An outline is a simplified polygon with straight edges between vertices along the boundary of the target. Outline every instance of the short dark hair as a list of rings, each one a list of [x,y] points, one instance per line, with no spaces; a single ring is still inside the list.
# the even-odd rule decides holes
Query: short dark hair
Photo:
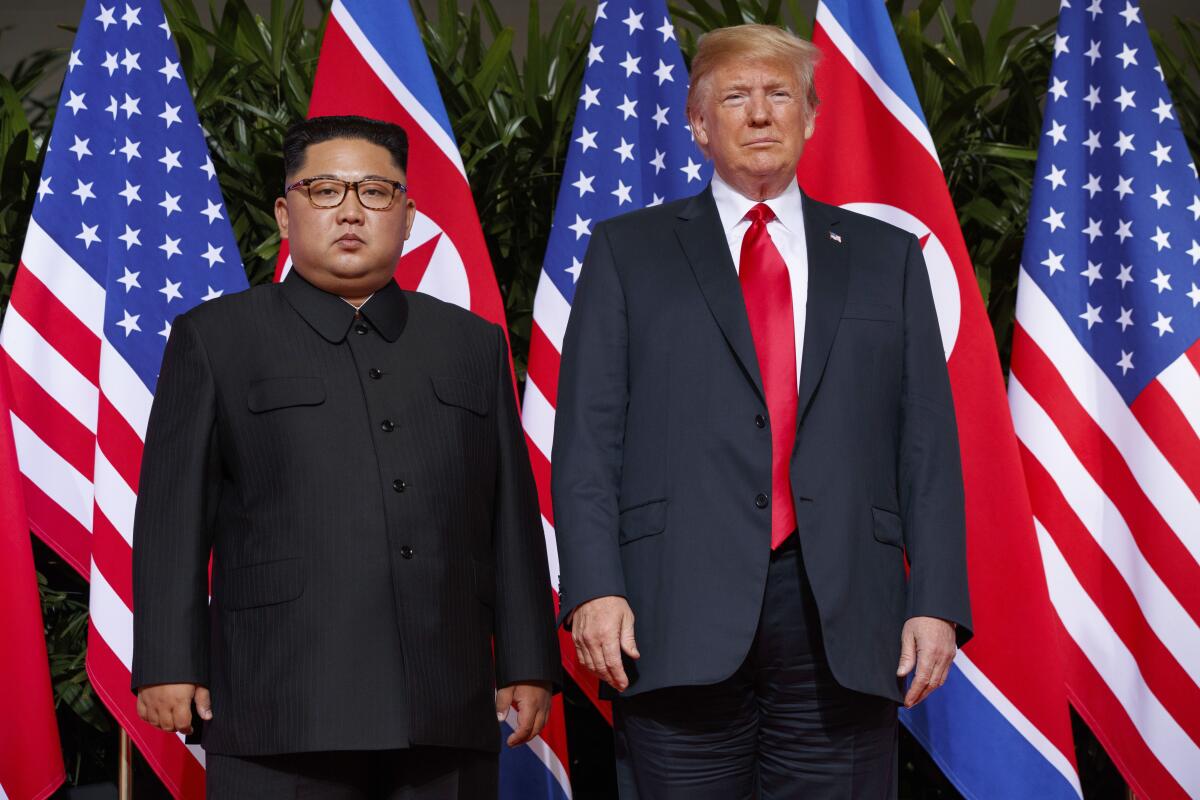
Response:
[[[291,178],[302,167],[308,146],[339,138],[359,139],[381,146],[388,150],[394,162],[402,171],[407,172],[408,140],[406,132],[399,125],[362,116],[346,115],[316,117],[292,124],[284,134],[283,153],[285,176]]]

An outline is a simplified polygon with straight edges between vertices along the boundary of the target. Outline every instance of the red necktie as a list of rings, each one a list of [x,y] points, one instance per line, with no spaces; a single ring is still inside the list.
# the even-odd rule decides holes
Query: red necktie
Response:
[[[751,222],[741,246],[739,276],[763,383],[770,423],[772,451],[771,534],[772,550],[797,528],[789,475],[789,465],[796,433],[798,399],[795,336],[792,296],[788,270],[767,229],[767,223],[776,217],[767,204],[759,203],[745,215]]]

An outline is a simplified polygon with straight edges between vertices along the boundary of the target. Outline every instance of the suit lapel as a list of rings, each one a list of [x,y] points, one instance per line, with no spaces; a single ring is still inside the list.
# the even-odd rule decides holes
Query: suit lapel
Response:
[[[710,187],[693,197],[680,214],[676,229],[677,236],[685,252],[705,300],[731,348],[760,396],[766,402],[760,372],[741,287]]]
[[[840,236],[837,231],[838,221],[830,207],[813,201],[804,194],[803,203],[809,278],[799,392],[797,424],[801,422],[822,376],[841,316],[846,296],[848,277],[847,255],[851,242],[835,240],[831,234]]]

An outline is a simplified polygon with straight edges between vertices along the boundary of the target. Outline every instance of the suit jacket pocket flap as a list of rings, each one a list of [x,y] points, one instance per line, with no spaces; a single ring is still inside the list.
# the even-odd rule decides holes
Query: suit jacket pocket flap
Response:
[[[619,543],[624,544],[648,536],[660,533],[665,529],[667,514],[668,501],[664,499],[649,502],[621,511],[619,517]]]
[[[488,412],[488,402],[485,392],[477,385],[468,381],[452,378],[432,378],[435,392],[441,402],[468,410],[480,416],[486,416]]]
[[[904,548],[901,517],[897,514],[884,509],[872,507],[873,521],[873,531],[875,539],[879,542],[900,548]]]
[[[304,579],[300,558],[290,558],[234,568],[228,571],[222,586],[221,605],[228,611],[273,605],[295,600],[303,593]]]
[[[286,377],[259,380],[251,384],[247,398],[247,406],[251,412],[258,413],[293,406],[310,406],[322,404],[326,400],[325,388],[322,379],[314,377]]]
[[[899,309],[888,305],[872,303],[847,302],[844,306],[841,318],[886,321],[899,321]]]

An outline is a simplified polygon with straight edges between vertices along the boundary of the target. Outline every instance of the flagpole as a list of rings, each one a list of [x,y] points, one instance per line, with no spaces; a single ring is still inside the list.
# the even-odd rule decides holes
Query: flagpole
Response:
[[[119,756],[118,779],[118,800],[132,800],[133,795],[132,786],[132,747],[127,731],[122,727],[119,731]]]

